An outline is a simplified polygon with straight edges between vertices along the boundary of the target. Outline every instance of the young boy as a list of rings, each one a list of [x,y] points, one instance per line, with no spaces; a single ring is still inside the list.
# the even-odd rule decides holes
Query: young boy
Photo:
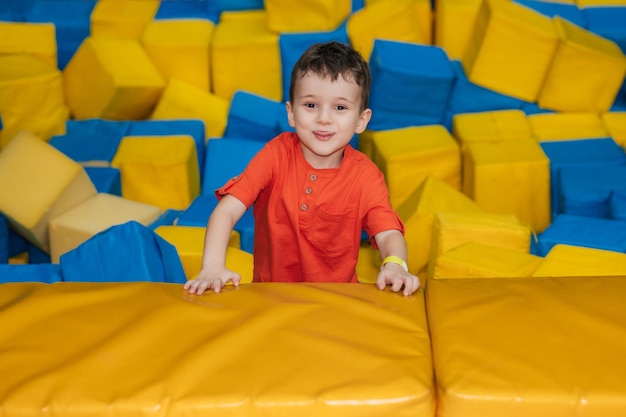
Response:
[[[373,113],[367,108],[371,78],[368,65],[350,46],[335,41],[311,46],[298,60],[292,72],[289,100],[286,104],[289,124],[297,131],[283,133],[272,140],[254,157],[242,174],[231,179],[215,193],[221,200],[208,220],[201,273],[183,287],[193,294],[201,294],[209,288],[218,293],[228,281],[238,286],[240,275],[225,268],[226,249],[233,227],[249,207],[254,204],[255,229],[253,282],[357,282],[356,265],[363,228],[384,260],[376,281],[379,290],[390,284],[393,291],[410,295],[420,287],[419,278],[409,273],[406,266],[407,251],[403,224],[391,207],[383,175],[373,162],[349,145],[353,135],[363,133]]]

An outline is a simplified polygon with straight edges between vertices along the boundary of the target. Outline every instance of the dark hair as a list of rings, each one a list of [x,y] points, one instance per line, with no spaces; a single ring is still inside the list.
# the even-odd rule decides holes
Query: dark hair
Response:
[[[330,77],[331,81],[336,81],[340,75],[348,81],[354,81],[357,85],[361,87],[361,111],[367,108],[371,83],[371,73],[368,65],[359,52],[355,50],[349,45],[335,41],[312,45],[303,53],[294,66],[291,76],[291,81],[289,93],[289,99],[293,104],[294,96],[295,84],[298,78],[301,78],[310,73],[324,77]]]

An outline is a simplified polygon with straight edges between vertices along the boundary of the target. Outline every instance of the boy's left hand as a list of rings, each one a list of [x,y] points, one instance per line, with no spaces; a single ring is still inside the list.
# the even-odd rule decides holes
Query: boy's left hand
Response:
[[[403,289],[402,293],[406,296],[413,294],[420,286],[420,282],[418,277],[405,271],[401,266],[394,263],[386,263],[381,269],[378,275],[376,285],[382,291],[387,285],[391,285],[391,291],[398,292]]]

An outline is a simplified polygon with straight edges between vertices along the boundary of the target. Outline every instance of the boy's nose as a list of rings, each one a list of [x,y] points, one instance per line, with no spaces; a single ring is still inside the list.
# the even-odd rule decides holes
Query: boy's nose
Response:
[[[318,114],[318,118],[317,118],[319,123],[328,123],[332,121],[331,112],[327,109],[321,109],[319,113]]]

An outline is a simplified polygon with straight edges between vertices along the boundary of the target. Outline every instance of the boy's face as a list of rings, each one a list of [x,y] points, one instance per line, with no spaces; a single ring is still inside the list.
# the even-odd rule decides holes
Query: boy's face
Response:
[[[287,102],[288,119],[290,126],[295,128],[301,143],[305,158],[314,168],[335,168],[339,166],[343,157],[343,150],[349,143],[355,133],[360,134],[365,130],[371,117],[371,109],[360,110],[361,102],[361,87],[354,82],[345,80],[341,75],[335,82],[328,77],[323,78],[318,75],[310,73],[297,80],[294,92],[294,103]]]

